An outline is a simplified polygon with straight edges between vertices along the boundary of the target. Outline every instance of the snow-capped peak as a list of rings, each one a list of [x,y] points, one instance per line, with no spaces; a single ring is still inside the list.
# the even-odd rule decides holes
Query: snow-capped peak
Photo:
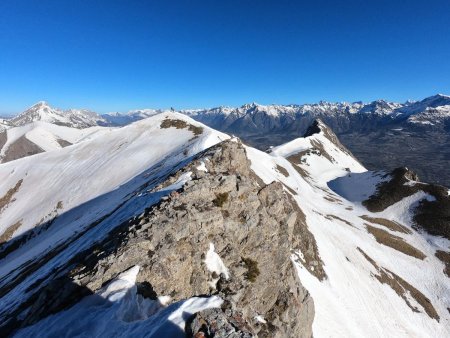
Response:
[[[248,103],[241,106],[241,108],[246,110],[253,109],[259,106],[259,104],[255,102],[251,102],[253,103]]]
[[[13,126],[22,126],[33,122],[40,121],[60,125],[78,128],[85,128],[98,125],[104,122],[104,119],[94,112],[84,109],[74,109],[62,110],[57,108],[53,108],[45,101],[40,101],[35,104],[17,116],[9,120],[10,124]]]
[[[41,100],[43,101],[38,101],[37,103],[30,107],[30,109],[34,107],[42,107],[44,106],[49,107],[49,103],[48,105],[47,101]]]

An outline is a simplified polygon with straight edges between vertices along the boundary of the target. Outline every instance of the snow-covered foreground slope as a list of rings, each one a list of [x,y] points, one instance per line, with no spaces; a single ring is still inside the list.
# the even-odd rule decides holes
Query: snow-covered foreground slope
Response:
[[[280,324],[275,313],[295,298],[271,298],[280,277],[285,264],[276,267],[275,273],[266,256],[259,262],[255,260],[259,251],[274,258],[287,246],[288,234],[273,238],[281,228],[288,233],[304,222],[308,230],[296,229],[307,244],[293,246],[286,252],[300,278],[295,288],[289,280],[289,291],[303,285],[313,297],[315,311],[303,304],[286,318],[294,324],[305,323],[302,314],[314,311],[312,329],[314,337],[443,337],[450,336],[450,285],[444,263],[435,256],[437,250],[448,252],[450,243],[446,238],[429,235],[413,228],[412,209],[421,200],[434,198],[421,190],[378,212],[369,212],[361,203],[376,191],[376,185],[388,178],[384,173],[367,171],[339,142],[334,134],[319,120],[309,128],[307,135],[265,153],[245,146],[245,156],[250,162],[252,173],[245,172],[246,159],[216,153],[217,149],[197,160],[201,162],[195,169],[182,171],[192,160],[192,156],[229,138],[180,114],[163,113],[65,148],[0,165],[0,234],[5,243],[0,249],[0,317],[6,325],[24,324],[39,311],[42,300],[53,299],[47,288],[38,296],[34,295],[35,287],[68,275],[60,268],[88,249],[100,257],[94,265],[88,257],[75,260],[78,264],[70,267],[72,283],[80,283],[86,274],[90,284],[96,292],[85,297],[64,283],[58,297],[73,293],[77,304],[63,311],[49,303],[49,313],[55,313],[17,332],[18,337],[86,335],[86,326],[91,327],[90,336],[183,335],[186,320],[193,313],[222,305],[222,298],[211,296],[221,284],[226,286],[220,297],[228,297],[239,272],[248,279],[245,291],[231,292],[232,297],[250,299],[256,304],[246,304],[244,317],[262,332]],[[167,293],[158,294],[159,298],[151,300],[137,292],[139,267],[126,265],[136,252],[143,252],[144,263],[155,266],[144,275],[169,292],[172,279],[180,277],[182,301],[171,303]],[[118,234],[116,243],[112,237],[104,246],[97,246],[117,225],[135,227],[136,237]],[[92,277],[110,274],[114,263],[116,259],[121,272],[106,284]],[[263,209],[259,222],[248,216],[264,202],[274,209]],[[129,247],[118,255],[108,252],[110,243],[123,247],[125,241]],[[261,316],[263,306],[255,300],[277,305]],[[284,212],[282,205],[296,202],[296,212]],[[170,196],[168,202],[152,214],[152,207]],[[155,238],[163,238],[149,249],[144,242]],[[242,247],[250,252],[247,257],[232,251]],[[205,272],[212,273],[208,283],[200,275]],[[253,297],[262,279],[263,292]],[[265,225],[264,220],[275,216],[281,218]],[[253,228],[260,235],[252,238],[247,232]],[[215,235],[224,239],[223,243],[211,242]],[[190,272],[189,265],[199,265],[201,269]],[[209,298],[199,298],[194,296],[205,295],[209,283]],[[280,249],[266,252],[271,243]],[[257,187],[255,195],[251,195],[251,185]],[[235,242],[224,240],[236,234]],[[156,256],[168,259],[154,262]],[[157,256],[165,249],[168,256]],[[149,238],[138,235],[141,230]],[[276,195],[277,185],[282,193]]]
[[[229,137],[199,124],[181,114],[173,113],[156,116],[119,129],[111,130],[103,135],[56,151],[44,153],[0,165],[0,194],[2,198],[0,218],[1,238],[4,243],[1,248],[0,287],[9,292],[1,298],[0,315],[12,311],[27,295],[33,282],[45,276],[63,262],[105,235],[111,226],[140,213],[189,179],[188,175],[172,187],[166,187],[162,192],[146,193],[193,155]],[[48,254],[55,255],[55,251],[59,253],[47,264]],[[26,273],[30,268],[38,270],[30,275]],[[164,121],[175,122],[174,127],[170,123],[163,125]]]

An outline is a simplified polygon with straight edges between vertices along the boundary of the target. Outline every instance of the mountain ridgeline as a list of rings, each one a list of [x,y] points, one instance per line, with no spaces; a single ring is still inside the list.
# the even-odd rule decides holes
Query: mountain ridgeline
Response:
[[[315,119],[320,118],[338,135],[342,143],[360,159],[365,166],[372,170],[383,169],[392,170],[400,166],[407,166],[414,169],[424,181],[450,186],[450,172],[447,168],[450,157],[450,112],[450,96],[438,94],[420,101],[397,103],[380,100],[367,103],[358,102],[350,103],[336,103],[320,102],[316,104],[290,105],[271,105],[247,104],[237,108],[225,107],[206,109],[179,111],[198,121],[218,130],[238,136],[247,143],[262,150],[285,143],[304,134],[307,128]],[[34,137],[16,137],[29,135],[31,131],[23,129],[9,138],[5,129],[24,126],[30,122],[51,123],[55,125],[72,127],[82,129],[100,126],[119,127],[158,114],[171,111],[150,109],[136,110],[125,113],[114,113],[99,115],[87,110],[62,110],[51,108],[46,102],[40,102],[14,118],[0,120],[0,148],[15,143],[7,154],[5,149],[0,150],[0,161],[6,161],[72,144],[87,136],[83,135],[64,139],[48,130],[53,135],[51,144],[30,140]],[[33,132],[35,138],[43,133]]]

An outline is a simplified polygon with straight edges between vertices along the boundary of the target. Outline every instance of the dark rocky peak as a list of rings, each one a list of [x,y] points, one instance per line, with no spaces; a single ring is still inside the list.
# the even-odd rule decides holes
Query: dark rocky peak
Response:
[[[322,133],[325,137],[335,144],[340,146],[340,142],[335,134],[330,127],[327,126],[321,119],[317,118],[311,124],[307,129],[303,137],[307,137],[312,136],[316,134]]]
[[[303,137],[308,137],[321,132],[323,127],[327,127],[326,126],[320,119],[315,119],[310,125],[307,129]]]
[[[331,128],[326,125],[321,119],[317,118],[311,124],[307,129],[303,137],[310,137],[316,135],[321,134],[337,147],[339,149],[343,152],[354,158],[354,159],[358,161],[354,155],[342,144],[336,135]]]

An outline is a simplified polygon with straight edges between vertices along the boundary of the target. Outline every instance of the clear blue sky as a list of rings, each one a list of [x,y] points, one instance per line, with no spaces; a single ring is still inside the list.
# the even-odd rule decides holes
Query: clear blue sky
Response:
[[[0,0],[0,113],[17,113],[37,101],[44,100],[57,107],[82,107],[104,112],[149,107],[167,107],[184,108],[238,105],[254,101],[261,103],[299,103],[320,101],[367,101],[379,98],[394,100],[419,99],[437,93],[450,94],[450,0],[398,0],[273,1],[255,0],[192,1],[75,0]]]

